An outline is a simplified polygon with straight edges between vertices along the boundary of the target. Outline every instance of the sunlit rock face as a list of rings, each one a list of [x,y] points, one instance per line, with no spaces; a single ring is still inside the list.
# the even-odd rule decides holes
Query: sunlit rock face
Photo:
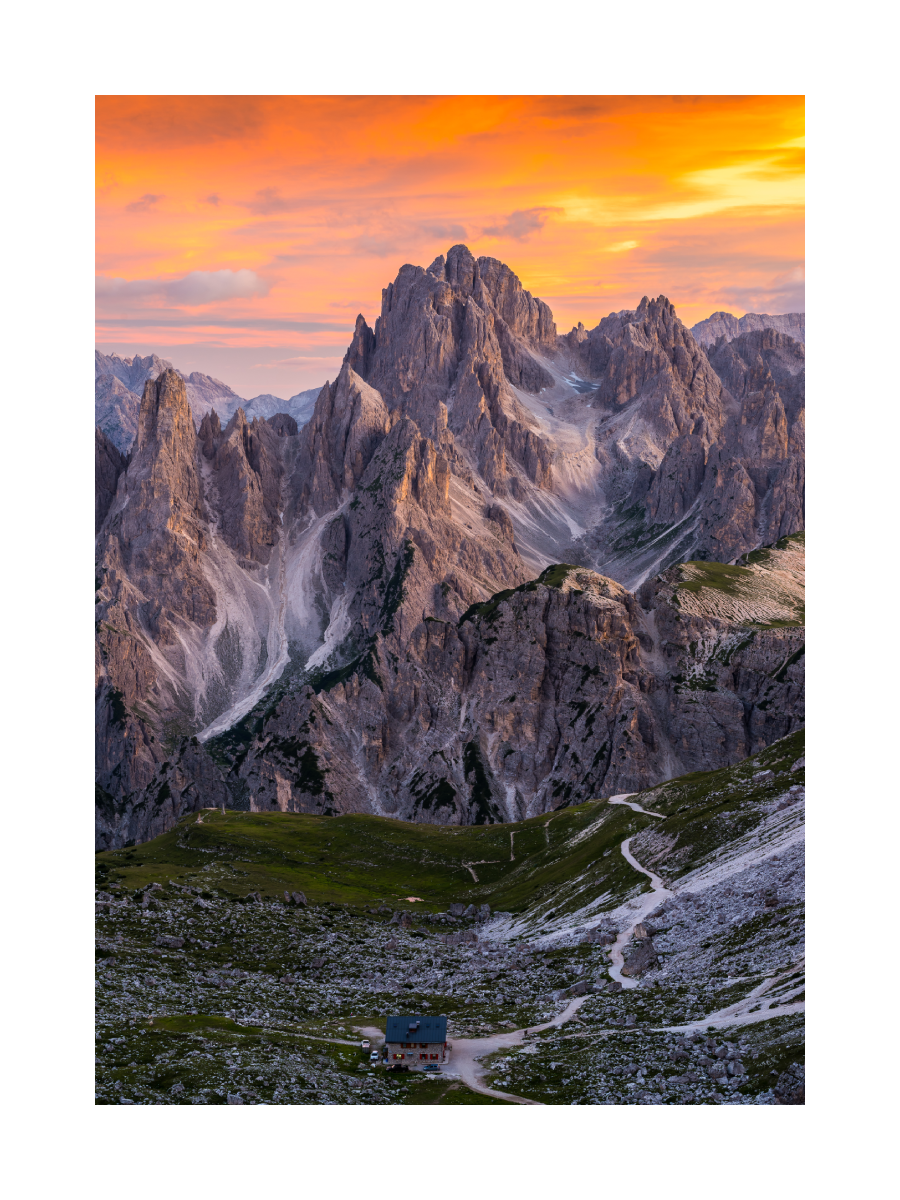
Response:
[[[320,390],[302,425],[289,413],[197,412],[189,379],[162,363],[150,363],[127,460],[106,433],[97,442],[98,842],[118,846],[163,831],[184,811],[207,804],[323,812],[368,811],[442,822],[510,820],[604,791],[641,788],[680,771],[729,764],[794,728],[802,718],[802,630],[720,607],[670,567],[693,558],[726,563],[802,529],[803,346],[770,328],[719,341],[707,355],[663,296],[560,337],[546,304],[528,294],[507,266],[457,245],[427,268],[405,266],[387,289],[373,329],[360,316],[339,376]]]

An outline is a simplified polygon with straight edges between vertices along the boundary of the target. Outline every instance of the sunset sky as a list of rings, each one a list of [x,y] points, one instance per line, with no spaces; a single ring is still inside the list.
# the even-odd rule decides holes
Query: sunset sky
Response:
[[[108,354],[159,353],[181,368],[216,375],[246,397],[269,391],[284,398],[335,376],[359,311],[373,324],[380,310],[381,290],[407,261],[424,266],[458,242],[508,263],[528,290],[549,303],[561,332],[664,292],[688,325],[716,311],[779,313],[804,310],[804,98],[764,97],[100,97],[97,102],[97,346]]]

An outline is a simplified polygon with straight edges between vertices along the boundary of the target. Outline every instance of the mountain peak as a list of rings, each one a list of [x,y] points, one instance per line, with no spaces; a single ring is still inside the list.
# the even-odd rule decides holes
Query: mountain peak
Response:
[[[692,327],[692,332],[698,343],[704,347],[711,347],[723,335],[728,342],[746,333],[770,328],[789,336],[798,342],[805,343],[805,313],[796,312],[778,315],[748,313],[739,319],[729,312],[718,311]]]

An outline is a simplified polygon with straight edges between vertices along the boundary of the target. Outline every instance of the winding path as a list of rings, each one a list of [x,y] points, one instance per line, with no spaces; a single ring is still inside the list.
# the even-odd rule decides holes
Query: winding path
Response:
[[[564,1010],[548,1022],[531,1027],[476,1039],[454,1038],[447,1075],[459,1077],[471,1090],[490,1097],[517,1104],[539,1105],[543,1102],[488,1088],[482,1081],[485,1071],[478,1059],[501,1050],[522,1045],[526,1036],[561,1026],[573,1018],[583,1003],[590,997],[590,993],[571,1000]],[[762,982],[739,1001],[700,1020],[685,1024],[654,1027],[657,1032],[687,1032],[715,1027],[730,1027],[750,1024],[805,1010],[805,1001],[791,1001],[788,994],[782,1002],[763,1007],[765,994],[779,981],[797,973],[801,963]],[[634,919],[618,936],[610,951],[609,975],[624,988],[639,987],[639,980],[621,976],[625,949],[639,923],[660,901],[673,896],[660,877],[636,860],[630,851],[631,835],[620,844],[621,854],[631,866],[650,880],[651,890],[628,904]],[[660,820],[662,815],[644,809],[629,799],[632,792],[611,797],[608,803],[625,805],[635,811]],[[356,1027],[374,1041],[383,1042],[384,1034],[375,1027]],[[620,1032],[620,1027],[601,1030],[591,1029],[590,1037],[607,1036]],[[798,981],[795,992],[803,991],[803,983]]]
[[[634,869],[648,877],[651,883],[651,891],[643,894],[631,905],[634,915],[632,924],[620,932],[615,942],[610,948],[611,965],[608,972],[612,979],[622,984],[623,988],[633,988],[639,985],[638,980],[621,975],[624,964],[624,949],[631,939],[636,926],[643,920],[644,916],[656,907],[661,899],[672,897],[673,893],[663,885],[662,880],[651,871],[640,864],[630,852],[631,836],[623,841],[620,848],[623,856]]]
[[[627,806],[636,812],[653,817],[657,819],[662,819],[661,814],[655,813],[645,809],[630,800],[629,797],[636,793],[625,793],[610,797],[607,803]]]

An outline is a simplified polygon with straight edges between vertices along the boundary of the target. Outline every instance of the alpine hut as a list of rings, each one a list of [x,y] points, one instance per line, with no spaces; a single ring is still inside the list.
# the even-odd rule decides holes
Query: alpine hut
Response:
[[[447,1015],[433,1016],[414,1015],[410,1016],[391,1016],[387,1017],[385,1047],[387,1067],[419,1070],[427,1068],[435,1069],[448,1061],[447,1026]]]

